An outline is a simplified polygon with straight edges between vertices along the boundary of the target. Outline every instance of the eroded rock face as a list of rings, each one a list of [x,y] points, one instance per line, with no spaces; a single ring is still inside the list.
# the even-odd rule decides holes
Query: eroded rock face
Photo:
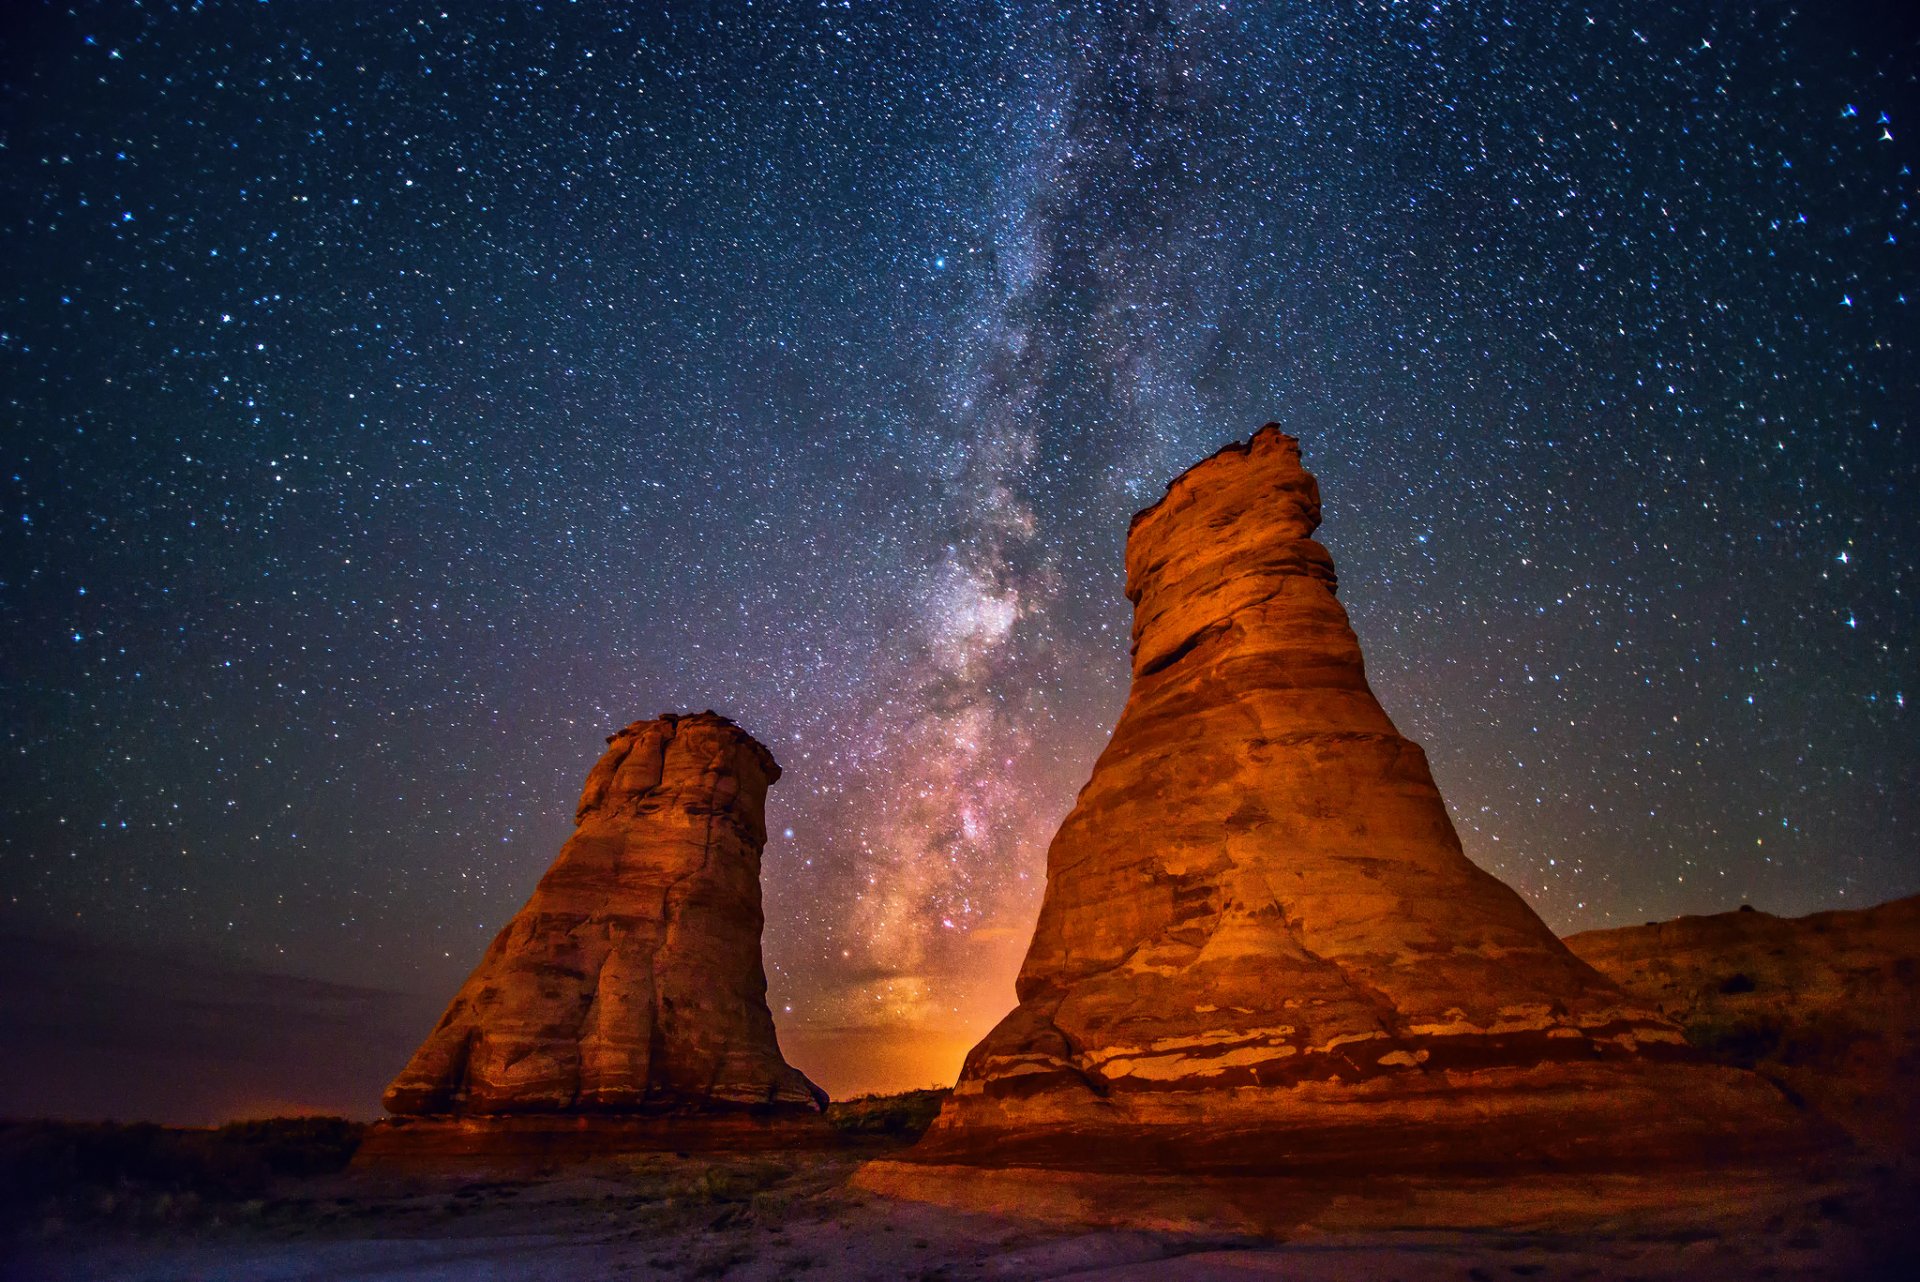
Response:
[[[1694,1065],[1679,1030],[1572,955],[1514,892],[1465,858],[1421,748],[1400,735],[1371,693],[1328,552],[1311,537],[1321,518],[1316,480],[1302,468],[1297,442],[1271,425],[1190,469],[1131,524],[1127,548],[1127,595],[1134,604],[1132,689],[1111,741],[1049,850],[1047,894],[1017,987],[1019,1006],[970,1053],[952,1100],[915,1156],[925,1161],[1241,1168],[1340,1157],[1448,1165],[1561,1154],[1610,1135],[1665,1132],[1689,1108],[1709,1119],[1688,1132],[1732,1130],[1728,1108],[1778,1119],[1780,1100],[1744,1073]]]
[[[1691,1042],[1717,1057],[1740,1063],[1782,1082],[1868,1145],[1920,1154],[1920,1103],[1912,1088],[1920,1079],[1920,895],[1861,910],[1833,911],[1786,919],[1752,909],[1569,935],[1569,949],[1619,985],[1681,1025]]]
[[[781,772],[768,750],[728,720],[710,712],[634,723],[615,735],[585,784],[573,834],[527,904],[496,938],[433,1032],[384,1095],[388,1111],[399,1114],[579,1113],[767,1108],[820,1111],[827,1097],[781,1056],[769,1010],[760,946],[763,921],[759,880],[766,791]]]

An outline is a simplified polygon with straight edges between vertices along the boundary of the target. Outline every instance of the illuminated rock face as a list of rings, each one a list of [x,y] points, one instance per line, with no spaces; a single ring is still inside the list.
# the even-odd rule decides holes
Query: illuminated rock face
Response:
[[[827,1097],[782,1058],[768,1006],[760,945],[763,922],[759,881],[766,791],[781,772],[767,749],[722,716],[707,713],[634,723],[616,735],[588,778],[577,810],[577,828],[525,906],[500,933],[427,1040],[385,1094],[386,1108],[397,1114],[578,1113],[766,1108],[820,1111]]]
[[[1514,892],[1465,858],[1421,748],[1399,734],[1370,691],[1327,551],[1310,537],[1321,519],[1316,480],[1302,468],[1297,442],[1272,425],[1191,468],[1132,523],[1127,546],[1127,595],[1134,604],[1132,689],[1111,740],[1049,850],[1047,892],[1017,988],[1019,1004],[970,1054],[951,1102],[914,1156],[921,1161],[1020,1162],[1077,1166],[1262,1167],[1328,1156],[1446,1165],[1523,1153],[1558,1154],[1619,1132],[1643,1133],[1683,1108],[1720,1118],[1724,1105],[1777,1118],[1779,1099],[1746,1074],[1691,1064],[1679,1030],[1572,955]]]

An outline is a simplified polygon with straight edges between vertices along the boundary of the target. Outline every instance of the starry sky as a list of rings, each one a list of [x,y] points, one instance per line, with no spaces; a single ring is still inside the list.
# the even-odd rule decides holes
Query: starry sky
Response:
[[[764,871],[771,1001],[789,1056],[836,1092],[949,1080],[961,1053],[1007,1008],[1044,879],[1044,849],[1118,715],[1128,672],[1121,558],[1126,521],[1184,467],[1271,418],[1299,437],[1327,501],[1326,542],[1383,705],[1427,749],[1468,851],[1564,931],[1735,906],[1800,913],[1920,891],[1920,584],[1918,39],[1903,6],[1220,3],[269,3],[9,5],[0,37],[0,925],[199,951],[318,979],[448,995],[556,853],[602,737],[635,718],[710,707],[736,718],[781,760]]]

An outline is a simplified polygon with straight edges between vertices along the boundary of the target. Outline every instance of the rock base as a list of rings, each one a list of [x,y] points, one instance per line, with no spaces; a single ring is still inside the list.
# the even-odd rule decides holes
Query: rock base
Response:
[[[817,1115],[794,1114],[739,1113],[642,1116],[434,1116],[389,1118],[371,1126],[353,1160],[354,1169],[408,1171],[459,1168],[533,1168],[570,1164],[634,1153],[735,1153],[844,1147],[845,1137]]]
[[[1113,1094],[1102,1100],[1050,1092],[1027,1100],[955,1100],[905,1160],[935,1165],[1016,1166],[1095,1172],[1221,1176],[1341,1173],[1494,1177],[1683,1168],[1706,1169],[1735,1160],[1774,1164],[1845,1147],[1838,1129],[1791,1104],[1776,1088],[1749,1073],[1715,1064],[1642,1062],[1557,1065],[1466,1073],[1410,1073],[1397,1080],[1313,1083],[1277,1090]]]

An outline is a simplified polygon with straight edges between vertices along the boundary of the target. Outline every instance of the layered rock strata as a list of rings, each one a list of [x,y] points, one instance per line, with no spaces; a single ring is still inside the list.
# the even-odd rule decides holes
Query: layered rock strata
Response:
[[[615,735],[589,775],[577,811],[577,828],[524,907],[499,934],[430,1035],[385,1094],[386,1109],[395,1114],[572,1114],[754,1110],[821,1111],[826,1095],[782,1059],[768,1005],[760,944],[763,920],[759,878],[767,788],[781,773],[769,751],[726,718],[708,712],[633,723]]]
[[[1719,1058],[1752,1067],[1798,1094],[1869,1146],[1920,1154],[1920,1102],[1912,1088],[1920,1079],[1920,895],[1865,909],[1823,912],[1793,919],[1750,909],[1577,934],[1564,941],[1573,952],[1629,992],[1680,1024],[1691,1043]]]
[[[1294,440],[1272,425],[1191,468],[1130,525],[1126,592],[1134,607],[1132,687],[1113,736],[1049,850],[1046,896],[1017,986],[1018,1006],[969,1054],[953,1097],[913,1157],[914,1161],[1197,1170],[1258,1170],[1330,1162],[1449,1167],[1582,1159],[1630,1145],[1643,1157],[1682,1156],[1748,1128],[1788,1124],[1779,1095],[1746,1073],[1693,1062],[1679,1029],[1572,955],[1514,892],[1465,858],[1421,748],[1398,733],[1370,690],[1328,552],[1311,537],[1321,519],[1320,495]]]

